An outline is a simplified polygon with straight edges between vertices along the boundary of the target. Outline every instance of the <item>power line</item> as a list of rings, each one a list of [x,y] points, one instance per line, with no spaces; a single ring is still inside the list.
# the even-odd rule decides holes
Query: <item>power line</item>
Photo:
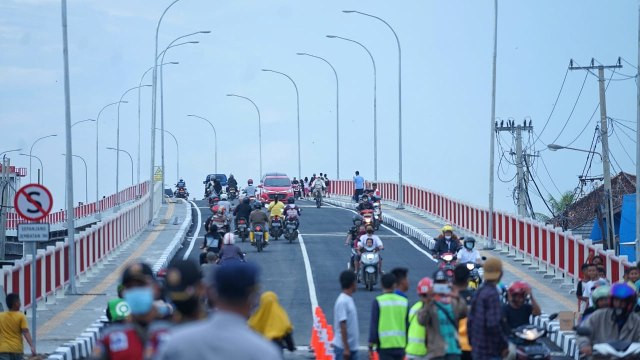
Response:
[[[541,131],[536,138],[533,143],[534,145],[539,141],[540,137],[545,130],[556,108],[558,101],[563,89],[569,72],[569,68],[567,68],[566,72],[563,79],[560,89],[557,95],[554,103],[550,113]]]
[[[623,151],[627,156],[633,165],[635,166],[635,162],[629,154],[625,148],[624,144],[623,144],[618,135],[617,132],[615,132],[613,124],[614,124],[614,121],[611,122],[612,132],[618,140],[619,143]]]
[[[582,93],[589,73],[585,73],[585,76],[579,92],[572,109],[565,123],[560,132],[552,142],[552,143],[556,143],[556,142],[562,134],[566,128],[575,110]]]
[[[541,162],[547,174],[553,185],[560,195],[562,195],[562,193],[556,184],[551,176],[549,171],[547,167],[543,157],[540,157]]]

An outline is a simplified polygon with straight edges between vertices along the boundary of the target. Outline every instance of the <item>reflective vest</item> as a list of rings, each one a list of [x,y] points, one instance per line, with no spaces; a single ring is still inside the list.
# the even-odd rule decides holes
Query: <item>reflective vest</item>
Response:
[[[120,298],[116,298],[108,301],[108,309],[111,316],[111,321],[121,321],[125,319],[130,313],[130,308],[128,304],[124,300]]]
[[[464,318],[459,320],[459,324],[458,328],[459,332],[459,344],[462,351],[466,351],[470,352],[472,349],[468,337],[467,318]]]
[[[395,348],[405,348],[407,340],[406,330],[406,324],[408,304],[408,300],[404,297],[394,293],[386,293],[376,297],[376,301],[378,302],[379,310],[378,332],[380,349]]]
[[[409,312],[409,325],[407,343],[405,350],[407,355],[419,356],[423,356],[427,354],[427,348],[425,343],[426,339],[426,328],[418,323],[418,312],[423,308],[423,301],[419,301],[412,306]]]

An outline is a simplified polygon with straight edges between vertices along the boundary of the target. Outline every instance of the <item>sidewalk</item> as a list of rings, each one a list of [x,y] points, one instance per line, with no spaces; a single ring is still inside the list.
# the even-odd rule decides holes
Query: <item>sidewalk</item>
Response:
[[[190,203],[168,199],[161,207],[151,226],[118,248],[112,255],[85,278],[81,278],[77,284],[79,295],[67,295],[57,299],[54,305],[46,304],[46,310],[40,311],[42,307],[38,305],[37,352],[43,354],[51,354],[50,359],[78,359],[89,355],[100,330],[100,320],[104,315],[107,301],[116,296],[116,288],[125,265],[137,259],[145,261],[155,268],[165,266],[171,251],[178,246],[191,222]]]

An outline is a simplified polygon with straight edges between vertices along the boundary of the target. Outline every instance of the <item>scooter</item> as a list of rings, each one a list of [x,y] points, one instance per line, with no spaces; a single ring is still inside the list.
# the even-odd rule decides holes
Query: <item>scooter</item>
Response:
[[[360,216],[361,215],[363,219],[363,223],[365,226],[373,226],[377,231],[376,226],[376,221],[374,215],[374,211],[369,209],[365,209],[360,212]]]
[[[228,199],[231,201],[237,198],[237,188],[235,187],[229,187],[227,190]]]
[[[217,254],[219,253],[221,246],[220,239],[218,234],[208,232],[210,233],[205,234],[204,238],[204,242],[202,247],[202,251],[199,256],[199,261],[200,265],[206,263],[206,256],[208,252],[213,252]]]
[[[454,276],[454,272],[456,256],[455,254],[448,252],[441,255],[440,254],[440,259],[439,268],[445,271],[446,274],[449,280],[452,281]]]
[[[293,187],[294,198],[297,200],[298,200],[303,197],[302,196],[300,184],[294,184]]]
[[[592,345],[592,356],[588,357],[581,354],[579,359],[590,359],[594,360],[599,359],[623,359],[628,360],[640,358],[640,342],[620,341],[612,341],[605,343],[600,343]],[[591,329],[584,327],[578,327],[576,330],[578,336],[585,336],[589,337],[592,333]]]
[[[365,251],[361,254],[362,270],[362,279],[366,287],[369,291],[373,291],[374,284],[377,284],[378,278],[378,271],[379,255],[376,250],[368,251],[365,247]]]
[[[187,199],[189,196],[189,194],[186,188],[187,187],[180,187],[174,191],[174,197],[176,198],[180,198]]]
[[[281,235],[283,234],[282,223],[280,216],[276,215],[271,217],[270,222],[270,227],[269,232],[271,236],[274,240],[278,240]]]
[[[478,289],[482,283],[483,279],[480,273],[482,266],[482,265],[470,262],[466,263],[467,268],[470,272],[470,276],[469,283],[468,287],[474,289]]]
[[[237,228],[238,234],[241,238],[241,242],[245,242],[249,234],[248,235],[248,231],[247,220],[244,218],[238,218],[237,221]]]
[[[373,211],[374,223],[374,228],[377,232],[378,231],[383,221],[380,203],[379,201],[373,203],[373,207],[374,207]]]
[[[256,247],[258,252],[262,252],[263,249],[266,244],[264,240],[265,231],[264,230],[263,226],[258,224],[254,226],[252,231],[254,235],[254,243]]]
[[[547,345],[541,340],[544,337],[548,334],[547,330],[528,324],[530,325],[523,325],[513,330],[511,338],[516,347],[516,360],[551,360],[551,352]],[[553,314],[549,317],[550,321],[556,318],[558,314]]]
[[[296,239],[298,238],[298,232],[296,228],[297,224],[297,218],[292,216],[289,216],[286,221],[285,224],[285,231],[284,235],[287,240],[291,243]]]
[[[317,208],[320,208],[322,205],[322,191],[320,190],[314,190],[314,196]]]

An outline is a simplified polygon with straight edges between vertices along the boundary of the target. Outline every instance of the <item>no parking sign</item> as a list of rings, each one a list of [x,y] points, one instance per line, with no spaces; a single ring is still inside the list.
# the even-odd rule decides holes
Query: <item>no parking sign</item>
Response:
[[[41,185],[37,184],[28,184],[18,190],[14,199],[14,207],[18,215],[22,217],[23,219],[31,221],[38,221],[46,217],[51,211],[53,205],[53,201],[51,193],[48,189]]]

